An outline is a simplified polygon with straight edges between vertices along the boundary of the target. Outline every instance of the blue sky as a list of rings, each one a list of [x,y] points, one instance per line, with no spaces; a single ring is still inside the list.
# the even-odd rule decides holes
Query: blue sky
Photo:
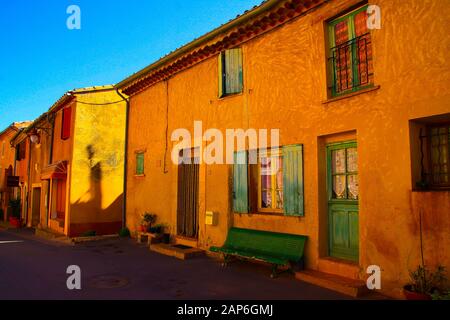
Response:
[[[176,0],[168,1],[146,0],[17,0],[11,1],[1,0],[0,21],[0,34],[2,41],[0,52],[0,131],[15,121],[32,120],[44,112],[65,92],[75,88],[116,83],[153,62],[169,52],[215,28],[262,1],[260,0],[192,0],[188,1]],[[81,10],[81,30],[69,30],[66,26],[66,21],[69,16],[66,12],[68,5],[78,5]]]

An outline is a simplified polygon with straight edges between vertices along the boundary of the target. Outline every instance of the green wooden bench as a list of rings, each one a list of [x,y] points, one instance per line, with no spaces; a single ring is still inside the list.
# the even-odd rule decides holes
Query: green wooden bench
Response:
[[[300,268],[304,268],[304,248],[307,236],[244,229],[238,228],[231,228],[228,233],[226,241],[222,247],[211,247],[210,251],[224,254],[224,267],[228,264],[230,257],[235,257],[266,262],[272,264],[272,272],[271,277],[274,278],[278,273],[277,271],[279,266],[288,266],[288,271],[292,271],[292,264],[296,263]]]

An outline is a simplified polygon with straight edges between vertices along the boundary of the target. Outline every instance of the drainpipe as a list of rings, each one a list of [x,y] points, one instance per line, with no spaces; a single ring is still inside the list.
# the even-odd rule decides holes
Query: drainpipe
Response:
[[[124,97],[120,91],[116,88],[116,92],[126,103],[126,113],[125,136],[125,143],[124,166],[124,171],[123,192],[123,196],[122,219],[122,227],[126,229],[126,215],[127,193],[127,179],[128,157],[128,138],[129,120],[130,100],[125,97]]]

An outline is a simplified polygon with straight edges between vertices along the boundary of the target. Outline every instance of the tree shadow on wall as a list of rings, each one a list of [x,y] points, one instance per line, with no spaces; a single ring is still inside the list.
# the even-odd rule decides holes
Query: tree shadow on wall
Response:
[[[121,225],[121,217],[123,198],[123,194],[121,194],[106,208],[102,208],[102,197],[103,199],[102,188],[103,171],[101,161],[95,162],[94,158],[95,154],[95,148],[91,145],[86,146],[87,159],[87,163],[89,167],[89,190],[84,194],[89,196],[89,201],[85,202],[81,200],[83,197],[77,200],[71,207],[71,219],[70,236],[77,236],[87,231],[96,231],[97,235],[104,234],[109,234],[116,233],[119,229]],[[78,217],[84,217],[81,219]]]

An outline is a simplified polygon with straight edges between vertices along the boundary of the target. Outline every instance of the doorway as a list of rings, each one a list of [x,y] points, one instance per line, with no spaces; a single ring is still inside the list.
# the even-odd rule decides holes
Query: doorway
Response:
[[[358,208],[359,200],[358,175],[358,154],[356,141],[332,144],[327,146],[327,180],[328,202],[328,221],[329,255],[332,257],[357,262],[359,259],[359,212]]]
[[[41,187],[34,187],[32,193],[32,207],[31,211],[32,217],[31,224],[32,222],[32,227],[36,227],[40,222],[40,218],[41,198]]]
[[[198,211],[199,203],[198,199],[199,195],[199,161],[195,156],[191,156],[191,150],[183,150],[181,154],[183,159],[182,163],[178,165],[178,184],[177,207],[177,236],[197,239],[198,233]]]

